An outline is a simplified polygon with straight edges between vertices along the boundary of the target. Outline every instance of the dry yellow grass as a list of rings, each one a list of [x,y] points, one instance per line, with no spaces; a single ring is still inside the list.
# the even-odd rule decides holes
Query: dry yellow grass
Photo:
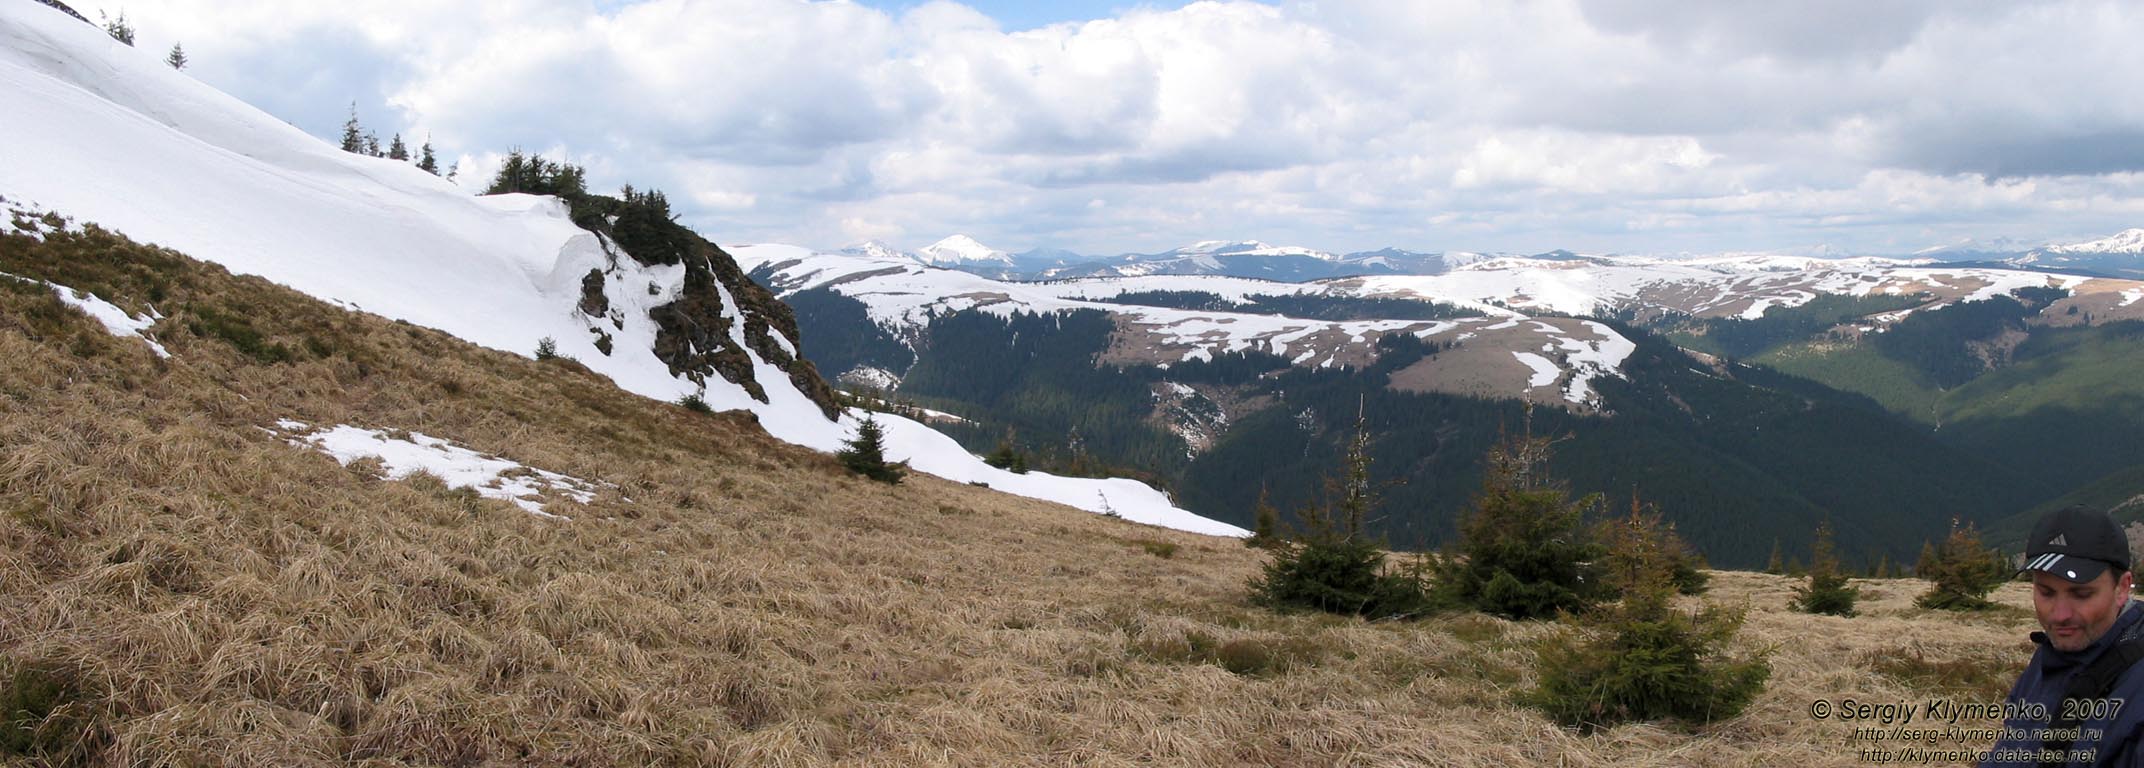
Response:
[[[91,764],[772,765],[1857,765],[1851,725],[1809,716],[1812,699],[1919,702],[1994,696],[1945,681],[2014,675],[2026,658],[2023,586],[1997,593],[2010,610],[1965,617],[1912,608],[1919,581],[1864,582],[1863,617],[1841,619],[1788,613],[1791,579],[1717,572],[1707,601],[1750,607],[1740,644],[1773,648],[1771,682],[1745,715],[1692,730],[1672,724],[1631,724],[1580,736],[1510,702],[1534,680],[1532,642],[1562,627],[1465,615],[1401,624],[1271,612],[1248,605],[1244,586],[1263,556],[1234,542],[1156,529],[922,476],[892,488],[844,476],[830,458],[773,442],[744,420],[623,395],[583,370],[473,348],[434,332],[344,312],[263,283],[93,234],[43,243],[0,237],[0,270],[84,288],[138,310],[155,294],[170,362],[31,291],[0,292],[0,665],[56,669],[81,682]],[[420,431],[548,469],[616,485],[588,505],[551,501],[570,521],[544,519],[422,480],[398,483],[286,444],[257,428],[283,418]],[[296,360],[267,364],[215,333],[188,330],[207,314],[246,318]],[[1220,666],[1229,645],[1269,662],[1239,675]]]

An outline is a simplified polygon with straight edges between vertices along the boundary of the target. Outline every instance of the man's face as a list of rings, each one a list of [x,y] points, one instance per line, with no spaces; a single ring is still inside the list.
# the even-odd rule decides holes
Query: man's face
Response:
[[[2124,571],[2118,580],[2109,571],[2088,583],[2076,584],[2046,572],[2034,572],[2034,605],[2037,618],[2055,649],[2067,652],[2080,650],[2088,646],[2111,628],[2121,607],[2133,588],[2133,573]]]

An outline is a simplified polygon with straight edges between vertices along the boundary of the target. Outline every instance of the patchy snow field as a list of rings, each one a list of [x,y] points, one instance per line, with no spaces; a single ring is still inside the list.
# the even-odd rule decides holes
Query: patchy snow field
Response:
[[[532,468],[511,460],[483,454],[422,433],[391,430],[369,430],[348,425],[316,429],[299,421],[280,420],[268,431],[281,437],[294,446],[314,449],[329,455],[345,466],[364,458],[378,459],[388,479],[403,480],[421,471],[439,478],[450,488],[471,488],[482,497],[510,501],[532,514],[564,520],[565,517],[545,512],[542,497],[552,493],[585,504],[593,501],[599,485],[559,473]]]

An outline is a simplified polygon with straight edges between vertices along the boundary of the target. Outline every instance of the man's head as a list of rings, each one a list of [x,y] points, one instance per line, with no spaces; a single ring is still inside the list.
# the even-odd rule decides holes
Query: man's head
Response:
[[[2063,651],[2078,651],[2090,645],[2110,629],[2135,587],[2126,535],[2106,514],[2081,507],[2071,507],[2048,514],[2039,521],[2027,543],[2024,570],[2033,574],[2035,614],[2054,648]]]

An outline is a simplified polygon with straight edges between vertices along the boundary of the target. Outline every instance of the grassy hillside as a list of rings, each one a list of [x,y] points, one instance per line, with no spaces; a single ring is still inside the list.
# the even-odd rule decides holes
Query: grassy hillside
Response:
[[[2034,327],[2007,363],[1951,388],[1934,387],[1925,371],[1868,346],[1817,341],[1780,347],[1755,361],[1782,371],[1869,396],[1897,414],[1929,425],[1937,439],[1968,452],[2037,476],[2056,488],[2076,488],[2130,465],[2144,452],[2144,379],[2136,376],[2137,360],[2144,360],[2144,323],[2124,322],[2094,327]]]
[[[1194,459],[1178,489],[1186,508],[1248,526],[1248,510],[1263,489],[1284,510],[1308,503],[1326,469],[1334,465],[1359,403],[1368,413],[1375,478],[1397,481],[1382,492],[1389,502],[1376,530],[1405,545],[1449,542],[1462,508],[1480,481],[1480,458],[1502,430],[1516,430],[1530,418],[1536,434],[1564,436],[1550,465],[1580,493],[1601,492],[1620,505],[1634,493],[1659,504],[1665,516],[1717,566],[1760,568],[1776,545],[1788,555],[1807,558],[1811,532],[1827,518],[1841,532],[1843,557],[1858,568],[1885,559],[1908,563],[1925,541],[1941,538],[1955,516],[1974,522],[1993,519],[2045,497],[2034,478],[1942,444],[1914,423],[1888,416],[1865,399],[1762,369],[1737,365],[1725,373],[1694,370],[1691,360],[1663,338],[1632,329],[1624,332],[1638,346],[1623,366],[1625,376],[1597,382],[1613,414],[1575,414],[1558,409],[1536,409],[1529,418],[1521,402],[1390,391],[1380,377],[1348,371],[1289,370],[1271,379],[1282,405],[1237,422],[1213,448]]]
[[[2127,525],[2144,522],[2144,465],[2138,465],[2111,473],[2093,482],[1991,525],[1987,528],[1987,540],[1993,544],[2020,551],[2024,548],[2026,537],[2040,517],[2049,512],[2075,505],[2108,511],[2116,521]]]
[[[1946,393],[1920,381],[1911,366],[1884,356],[1870,347],[1838,342],[1811,342],[1785,345],[1750,360],[1788,374],[1820,382],[1841,391],[1854,392],[1869,397],[1900,416],[1927,424],[1935,424],[1942,416],[1941,404]]]
[[[39,285],[0,279],[0,536],[0,700],[50,713],[35,732],[2,731],[0,760],[82,764],[977,765],[1859,765],[1851,724],[1809,717],[1812,699],[1989,701],[2025,662],[2022,585],[1997,593],[2011,609],[1964,618],[1911,608],[1914,580],[1869,581],[1861,619],[1814,618],[1784,611],[1792,583],[1776,576],[1717,572],[1708,600],[1752,609],[1737,645],[1773,649],[1771,684],[1743,716],[1693,731],[1642,723],[1580,736],[1510,702],[1535,679],[1533,642],[1564,627],[1460,615],[1407,624],[1272,613],[1248,605],[1243,585],[1264,556],[1230,541],[1145,527],[922,476],[894,488],[846,477],[829,457],[773,442],[748,421],[624,395],[569,360],[538,361],[472,347],[436,332],[344,311],[269,284],[96,232],[0,239],[0,271],[90,291],[127,309],[164,316],[151,332],[173,355],[159,360],[140,339],[116,337]],[[279,419],[419,431],[530,465],[608,484],[589,503],[550,499],[547,518],[425,478],[382,480],[376,463],[342,464],[264,431]]]

